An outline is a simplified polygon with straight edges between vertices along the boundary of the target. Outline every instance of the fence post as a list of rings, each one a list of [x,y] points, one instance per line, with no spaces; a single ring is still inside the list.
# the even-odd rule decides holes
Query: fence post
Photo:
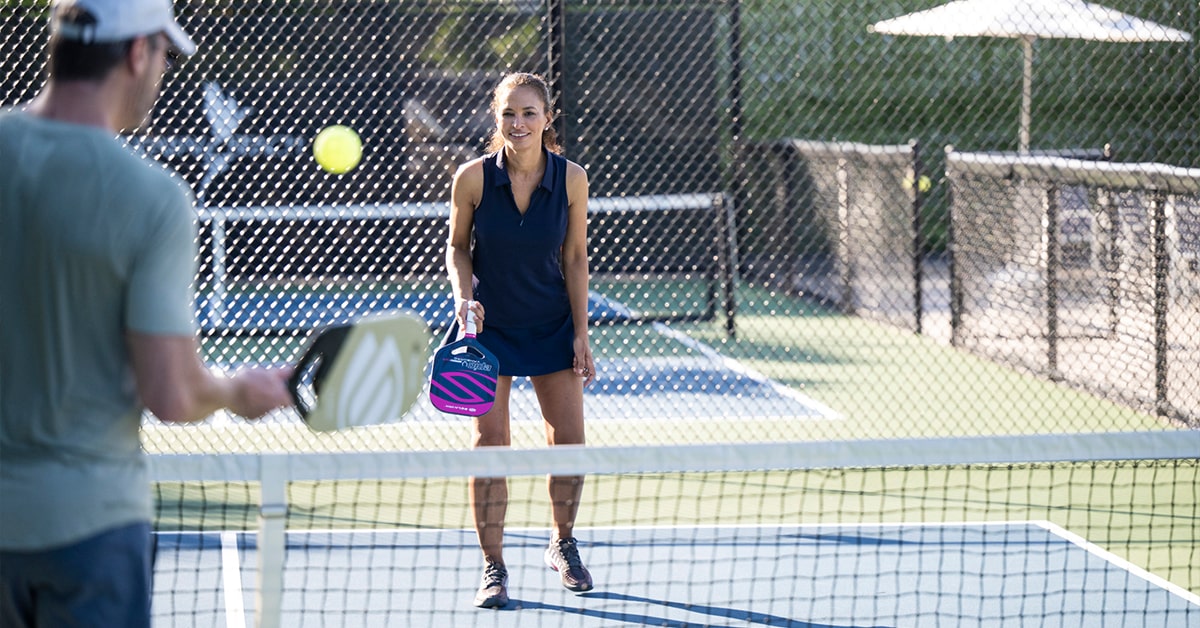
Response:
[[[912,172],[911,176],[913,193],[912,222],[913,237],[912,241],[914,300],[914,312],[915,334],[922,335],[923,301],[923,262],[924,248],[922,210],[923,202],[925,193],[921,188],[920,182],[923,175],[923,164],[920,151],[920,144],[917,139],[913,139],[909,141],[912,148]]]
[[[209,299],[209,316],[213,327],[219,328],[224,326],[228,300],[228,278],[226,240],[226,217],[224,211],[214,209],[210,221],[212,277],[211,292]]]
[[[731,338],[736,338],[734,279],[738,272],[737,240],[738,234],[736,210],[742,198],[742,169],[744,154],[742,144],[741,55],[741,14],[740,0],[729,0],[729,24],[730,102],[729,106],[730,128],[730,155],[732,174],[729,178],[730,194],[723,199],[726,236],[727,265],[725,285],[726,333]]]
[[[961,322],[963,302],[963,292],[959,275],[956,269],[957,245],[955,235],[955,211],[954,184],[955,176],[951,165],[954,146],[949,144],[944,147],[945,161],[945,176],[947,183],[947,204],[949,217],[947,231],[948,269],[950,288],[950,306],[951,346],[961,346]]]
[[[841,312],[852,316],[857,314],[855,295],[855,282],[856,266],[851,245],[850,218],[852,197],[850,177],[848,170],[848,159],[844,156],[839,156],[835,174],[837,189],[835,260],[839,282],[839,299]]]
[[[1099,223],[1098,233],[1102,243],[1098,253],[1104,276],[1104,296],[1107,307],[1107,320],[1106,329],[1110,337],[1115,337],[1119,330],[1119,305],[1121,285],[1120,267],[1121,259],[1120,241],[1121,219],[1118,206],[1113,200],[1111,191],[1107,188],[1103,187],[1097,189],[1097,219]]]
[[[716,215],[718,234],[718,270],[723,293],[726,333],[731,338],[736,338],[736,306],[735,283],[738,262],[736,226],[735,216],[736,205],[726,194],[716,194],[713,200],[713,208]],[[710,299],[710,311],[713,304]],[[710,296],[714,296],[710,289]]]
[[[1156,190],[1150,196],[1153,226],[1154,288],[1154,341],[1155,363],[1155,403],[1156,413],[1163,418],[1171,415],[1169,395],[1168,365],[1169,347],[1168,321],[1170,257],[1167,222],[1168,218],[1168,206],[1167,191]]]
[[[553,122],[558,126],[559,143],[567,150],[568,142],[567,98],[565,73],[566,69],[565,50],[566,24],[564,3],[568,0],[546,0],[547,24],[547,52],[548,80],[552,98],[559,113]]]
[[[1043,205],[1044,210],[1043,241],[1045,264],[1046,313],[1047,368],[1048,376],[1053,382],[1061,379],[1058,367],[1058,302],[1060,289],[1057,270],[1060,262],[1058,189],[1057,183],[1048,182],[1044,190]]]

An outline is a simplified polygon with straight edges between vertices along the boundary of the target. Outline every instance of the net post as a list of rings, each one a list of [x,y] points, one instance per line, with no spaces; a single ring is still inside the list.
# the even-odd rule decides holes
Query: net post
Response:
[[[257,560],[258,585],[256,609],[256,625],[260,628],[277,628],[281,627],[283,576],[286,540],[287,492],[287,454],[264,454],[259,457],[260,503],[258,521]]]

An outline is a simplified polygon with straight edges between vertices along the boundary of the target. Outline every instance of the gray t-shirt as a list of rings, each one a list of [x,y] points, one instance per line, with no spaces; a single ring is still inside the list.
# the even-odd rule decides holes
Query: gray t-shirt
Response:
[[[150,334],[191,335],[195,333],[192,285],[196,261],[196,225],[191,192],[164,168],[133,154],[113,134],[102,129],[41,119],[17,109],[0,112],[0,550],[39,550],[65,545],[120,525],[152,519],[151,496],[139,434],[142,407],[136,392],[125,336],[129,330]]]

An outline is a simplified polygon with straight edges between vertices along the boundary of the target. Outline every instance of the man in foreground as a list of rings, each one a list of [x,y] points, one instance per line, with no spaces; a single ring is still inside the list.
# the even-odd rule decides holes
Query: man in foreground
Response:
[[[56,0],[51,7],[48,82],[34,100],[0,113],[0,369],[0,626],[150,626],[152,504],[139,431],[144,408],[165,422],[194,423],[223,408],[252,419],[291,403],[286,387],[287,370],[247,370],[229,378],[213,376],[200,358],[195,333],[192,286],[196,261],[196,224],[191,193],[164,169],[129,152],[116,134],[141,126],[159,95],[163,78],[176,55],[191,55],[196,45],[175,21],[170,0]]]

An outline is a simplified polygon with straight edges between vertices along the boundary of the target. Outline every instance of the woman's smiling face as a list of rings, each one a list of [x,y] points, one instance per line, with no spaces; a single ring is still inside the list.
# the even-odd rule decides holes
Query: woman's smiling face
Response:
[[[551,122],[541,95],[536,89],[526,86],[519,86],[498,95],[497,125],[507,145],[513,148],[524,147],[528,145],[541,146],[543,132]]]

